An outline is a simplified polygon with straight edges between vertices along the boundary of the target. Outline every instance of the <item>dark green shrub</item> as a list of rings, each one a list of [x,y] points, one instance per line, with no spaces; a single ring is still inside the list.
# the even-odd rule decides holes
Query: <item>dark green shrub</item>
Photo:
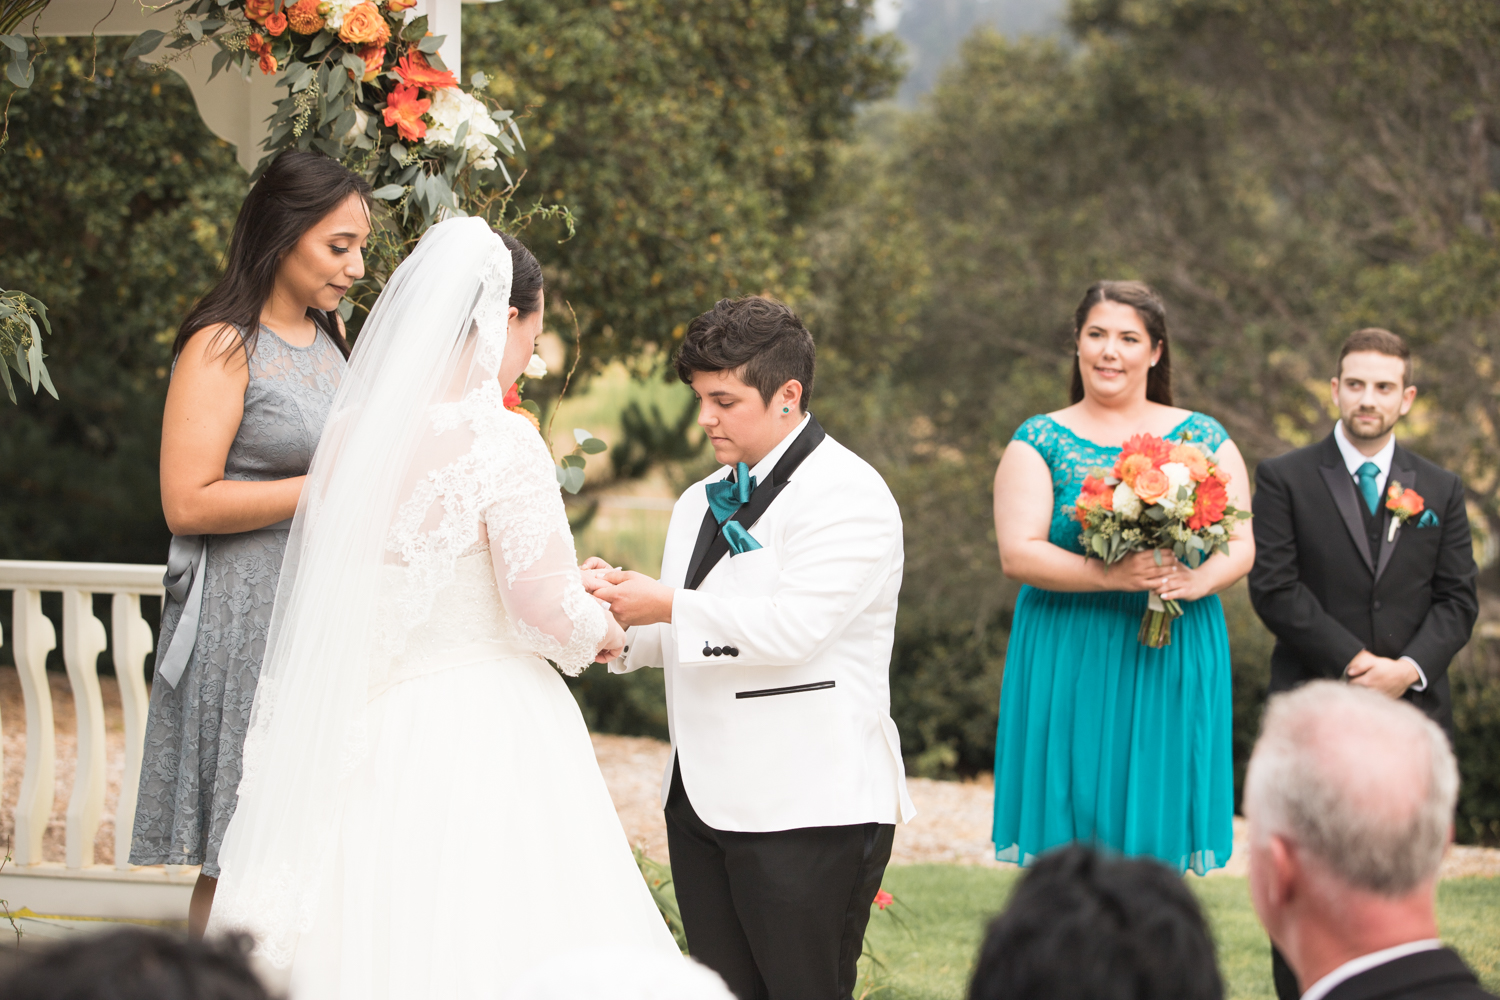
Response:
[[[1462,843],[1500,845],[1500,654],[1492,641],[1477,636],[1455,661],[1450,669],[1455,725],[1455,750],[1461,774],[1461,783],[1455,830],[1457,840]]]

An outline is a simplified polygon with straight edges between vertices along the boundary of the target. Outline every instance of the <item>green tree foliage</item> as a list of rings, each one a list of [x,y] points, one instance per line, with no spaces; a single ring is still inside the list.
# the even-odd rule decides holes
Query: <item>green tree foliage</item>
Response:
[[[171,337],[191,301],[210,284],[247,183],[229,146],[209,134],[180,78],[122,59],[129,39],[99,39],[73,40],[48,40],[35,62],[36,81],[30,89],[16,92],[10,108],[10,141],[0,160],[0,287],[27,289],[48,304],[54,335],[46,341],[60,400],[22,394],[19,406],[0,408],[0,466],[7,470],[0,498],[0,555],[11,557],[159,563],[168,539],[158,500],[157,455]],[[0,100],[12,95],[0,83]]]
[[[804,286],[810,262],[796,237],[819,201],[835,144],[849,132],[857,104],[888,92],[895,82],[893,42],[862,35],[871,0],[602,0],[562,5],[541,0],[511,0],[465,11],[465,67],[491,73],[490,94],[518,112],[527,144],[523,190],[567,205],[578,218],[579,236],[555,247],[542,246],[548,227],[535,227],[531,235],[551,273],[552,296],[570,300],[579,315],[587,363],[596,367],[616,357],[649,364],[648,347],[671,349],[691,318],[722,297],[768,290],[794,298]]]
[[[1013,429],[1030,414],[1066,406],[1073,308],[1086,286],[1100,277],[1144,278],[1168,299],[1177,402],[1220,417],[1252,462],[1319,438],[1332,428],[1326,390],[1340,341],[1357,326],[1383,324],[1409,337],[1418,356],[1419,407],[1402,431],[1408,445],[1461,472],[1494,530],[1500,462],[1500,394],[1492,359],[1499,316],[1500,120],[1496,114],[1500,8],[1482,0],[1427,5],[1411,0],[1073,0],[1071,46],[977,32],[918,112],[872,120],[865,146],[841,164],[846,201],[819,226],[810,310],[826,359],[821,418],[883,470],[904,507],[908,558],[894,684],[897,720],[919,764],[982,768],[993,751],[992,721],[974,717],[977,692],[998,689],[1014,589],[999,575],[989,507],[994,466]],[[1227,596],[1237,673],[1237,751],[1242,763],[1257,724],[1269,639],[1238,592]],[[1488,702],[1464,688],[1471,725]]]

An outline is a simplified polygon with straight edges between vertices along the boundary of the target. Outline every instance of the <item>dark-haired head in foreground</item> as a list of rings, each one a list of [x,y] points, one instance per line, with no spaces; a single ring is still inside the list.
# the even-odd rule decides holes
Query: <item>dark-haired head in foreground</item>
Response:
[[[27,957],[16,972],[0,982],[0,996],[8,1000],[269,1000],[269,995],[252,971],[247,958],[251,946],[248,938],[234,937],[207,942],[145,929],[127,929],[70,939]]]
[[[1212,939],[1195,899],[1177,874],[1153,860],[1109,858],[1083,846],[1069,846],[1043,856],[1023,877],[1006,909],[989,925],[971,982],[968,1000],[1219,1000],[1223,995]]]

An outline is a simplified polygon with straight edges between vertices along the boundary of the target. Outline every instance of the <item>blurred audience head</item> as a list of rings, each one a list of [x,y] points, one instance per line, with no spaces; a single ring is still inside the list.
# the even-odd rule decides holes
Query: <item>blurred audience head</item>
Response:
[[[735,1000],[718,974],[688,958],[619,947],[601,947],[559,955],[525,976],[507,994],[509,1000],[578,1000],[591,997],[607,997],[611,1000]]]
[[[1223,996],[1213,942],[1197,902],[1179,875],[1154,860],[1105,857],[1089,847],[1074,845],[1043,855],[1021,880],[1007,908],[990,923],[970,984],[969,1000],[1157,1000],[1217,1000]]]
[[[1341,939],[1357,955],[1363,940],[1370,951],[1435,934],[1432,911],[1435,882],[1445,848],[1450,840],[1459,779],[1456,763],[1443,731],[1413,706],[1360,687],[1320,680],[1271,699],[1247,774],[1243,801],[1251,832],[1251,893],[1259,918],[1300,976],[1296,952]]]
[[[0,996],[8,1000],[269,1000],[270,996],[249,965],[250,939],[236,936],[205,942],[147,929],[125,929],[81,936],[45,948],[23,959],[21,966],[8,978],[0,981]]]

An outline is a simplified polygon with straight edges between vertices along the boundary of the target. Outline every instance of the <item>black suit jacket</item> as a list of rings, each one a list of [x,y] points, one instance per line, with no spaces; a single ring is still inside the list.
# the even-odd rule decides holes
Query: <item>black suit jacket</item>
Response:
[[[1326,1000],[1496,1000],[1493,995],[1482,989],[1474,975],[1454,951],[1444,948],[1405,956],[1376,967],[1342,982],[1326,995]]]
[[[1372,552],[1359,506],[1361,502],[1333,435],[1321,442],[1259,463],[1252,524],[1257,550],[1248,585],[1255,610],[1277,638],[1271,661],[1271,692],[1285,690],[1311,679],[1341,677],[1347,664],[1364,648],[1382,657],[1409,656],[1419,664],[1429,683],[1424,691],[1409,690],[1404,697],[1452,732],[1452,707],[1447,671],[1451,659],[1467,642],[1477,616],[1476,568],[1460,478],[1397,445],[1388,480],[1417,491],[1439,519],[1437,527],[1417,528],[1414,522],[1398,527],[1392,542],[1382,530],[1378,551]]]

